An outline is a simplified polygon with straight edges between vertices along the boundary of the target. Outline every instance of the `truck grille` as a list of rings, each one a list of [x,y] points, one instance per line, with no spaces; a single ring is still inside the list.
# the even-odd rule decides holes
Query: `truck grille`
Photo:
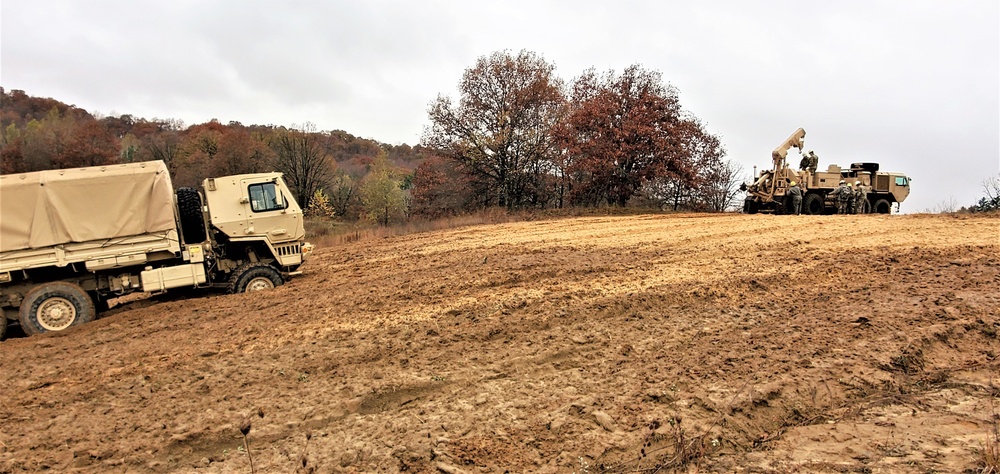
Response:
[[[298,243],[285,244],[287,245],[276,246],[275,250],[278,256],[292,256],[301,254],[301,245],[302,244]]]

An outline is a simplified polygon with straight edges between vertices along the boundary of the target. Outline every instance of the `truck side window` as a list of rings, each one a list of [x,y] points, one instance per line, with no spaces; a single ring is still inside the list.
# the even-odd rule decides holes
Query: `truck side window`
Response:
[[[283,200],[278,199],[278,193],[274,183],[263,183],[250,185],[248,189],[250,197],[251,208],[253,212],[263,212],[284,209]]]
[[[905,177],[896,177],[895,180],[895,184],[898,186],[905,186],[907,185],[907,181]]]

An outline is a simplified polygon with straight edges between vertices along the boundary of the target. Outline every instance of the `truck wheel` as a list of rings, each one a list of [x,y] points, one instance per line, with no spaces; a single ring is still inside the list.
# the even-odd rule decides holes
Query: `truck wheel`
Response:
[[[891,210],[891,204],[888,200],[884,199],[877,199],[873,205],[873,209],[874,213],[883,214],[889,214]]]
[[[789,214],[794,214],[792,207],[791,198],[785,196],[780,199],[782,200],[774,202],[775,206],[774,214],[778,215]]]
[[[744,204],[744,213],[749,214],[756,214],[759,209],[759,204],[755,200],[747,199]]]
[[[8,325],[7,310],[5,309],[0,309],[0,340],[4,339],[6,335]]]
[[[51,282],[36,287],[27,293],[21,304],[19,314],[20,325],[27,335],[33,335],[51,331],[59,331],[94,320],[96,312],[93,302],[90,297],[79,285],[66,282]]]
[[[188,187],[182,187],[177,190],[177,202],[180,219],[181,228],[185,243],[190,244],[204,242],[206,239],[206,235],[204,221],[202,213],[202,204],[200,195],[196,189]]]
[[[280,273],[273,266],[263,263],[249,263],[241,266],[235,271],[230,279],[229,293],[240,293],[272,289],[283,284],[284,281]]]
[[[804,198],[803,204],[802,213],[809,215],[818,215],[822,214],[825,206],[824,197],[816,193],[810,193]]]

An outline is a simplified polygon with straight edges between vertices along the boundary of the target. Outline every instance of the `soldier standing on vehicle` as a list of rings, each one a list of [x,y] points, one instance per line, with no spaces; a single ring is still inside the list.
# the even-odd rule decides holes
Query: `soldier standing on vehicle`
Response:
[[[799,168],[802,172],[802,175],[804,186],[808,189],[811,178],[815,173],[818,165],[818,158],[812,150],[807,154],[803,154],[802,158],[800,161]]]
[[[790,186],[786,193],[786,198],[791,198],[791,209],[788,211],[796,215],[801,215],[802,195],[801,189],[795,181],[791,181]]]
[[[851,188],[847,185],[845,181],[841,180],[838,187],[831,193],[837,197],[837,206],[838,214],[846,214],[848,210],[848,206],[852,192]]]
[[[865,213],[865,205],[867,202],[867,193],[862,184],[861,181],[856,181],[854,184],[854,214],[861,214]]]
[[[818,165],[818,156],[813,152],[815,151],[810,150],[808,156],[808,164],[807,168],[811,175],[816,172]]]

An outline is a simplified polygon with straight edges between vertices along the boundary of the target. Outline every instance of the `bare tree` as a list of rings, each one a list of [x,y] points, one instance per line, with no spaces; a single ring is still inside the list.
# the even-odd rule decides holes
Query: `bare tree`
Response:
[[[973,209],[978,212],[993,211],[1000,210],[1000,174],[986,178],[983,182],[984,195]]]
[[[717,212],[724,212],[732,208],[740,191],[739,187],[743,179],[744,170],[742,165],[729,160],[717,160],[711,164],[705,182],[699,191],[700,199],[708,209]]]
[[[949,198],[937,204],[934,208],[932,213],[943,214],[951,214],[955,212],[958,208],[958,202],[954,196],[949,196]]]
[[[284,173],[285,177],[295,196],[297,202],[304,208],[308,207],[309,202],[315,191],[329,181],[334,168],[333,161],[320,143],[321,135],[315,132],[315,125],[311,123],[306,123],[301,130],[291,129],[282,129],[277,131],[272,144],[275,154],[275,164],[278,170]]]

